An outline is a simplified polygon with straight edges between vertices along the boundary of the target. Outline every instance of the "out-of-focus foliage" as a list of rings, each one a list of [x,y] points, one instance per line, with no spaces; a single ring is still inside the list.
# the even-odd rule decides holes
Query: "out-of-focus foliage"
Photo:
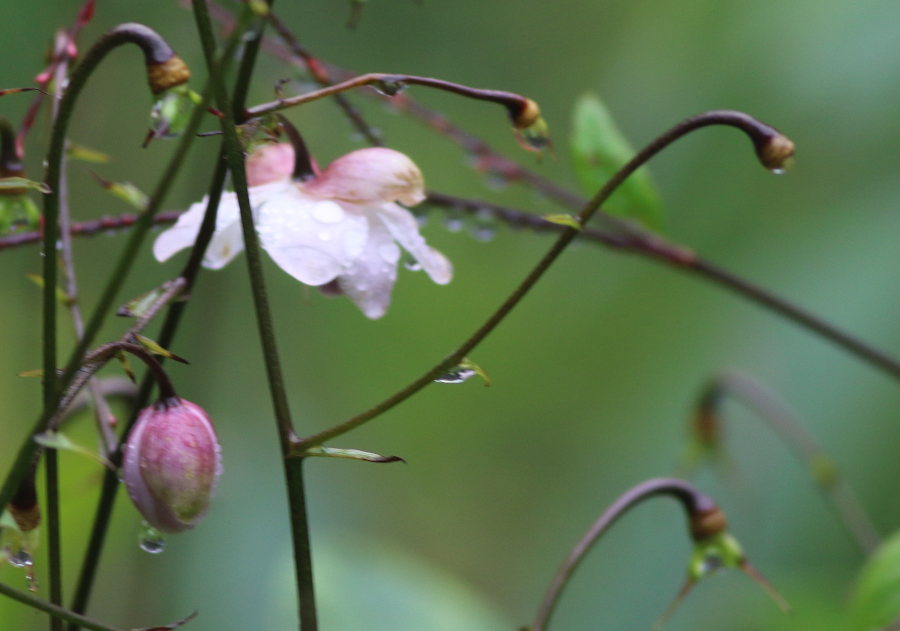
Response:
[[[593,94],[584,94],[576,103],[573,117],[571,145],[573,165],[583,188],[592,196],[623,166],[635,155],[634,149],[619,129],[613,117],[599,97]],[[661,230],[664,223],[663,210],[659,196],[652,182],[647,167],[642,167],[627,179],[603,206],[604,210],[612,214],[636,219],[652,230]]]
[[[868,561],[860,574],[849,609],[849,631],[871,631],[888,627],[900,618],[900,532],[891,537]]]

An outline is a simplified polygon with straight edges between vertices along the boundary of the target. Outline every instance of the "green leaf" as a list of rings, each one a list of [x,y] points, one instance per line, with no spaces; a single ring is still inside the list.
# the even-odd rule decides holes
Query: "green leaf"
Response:
[[[116,354],[116,357],[119,361],[124,371],[132,383],[137,383],[136,377],[127,354],[123,351],[119,350]]]
[[[79,445],[71,441],[68,437],[61,433],[52,431],[48,431],[34,436],[34,441],[43,447],[72,452],[85,456],[97,462],[112,471],[116,470],[113,464],[108,460],[97,453],[85,447]]]
[[[578,230],[582,230],[582,226],[579,220],[576,216],[568,214],[546,214],[541,217],[546,221],[556,224],[574,228]]]
[[[582,185],[589,195],[593,195],[624,165],[634,156],[635,152],[629,142],[617,127],[611,115],[599,98],[592,94],[584,94],[576,104],[573,117],[573,128],[571,140],[571,150],[576,173]],[[659,232],[663,231],[664,215],[660,199],[646,168],[642,167],[630,176],[618,189],[603,206],[604,211],[614,215],[635,219],[649,229]]]
[[[44,194],[50,194],[51,190],[47,183],[35,181],[20,177],[6,177],[0,179],[0,191],[4,191],[24,189],[29,189],[36,190]]]
[[[135,339],[147,350],[152,353],[158,355],[186,364],[190,364],[187,360],[165,349],[156,342],[151,339],[141,335],[134,335]]]
[[[885,542],[872,556],[860,572],[848,611],[849,631],[870,631],[887,627],[900,619],[900,531]]]
[[[313,456],[339,458],[353,459],[376,463],[405,462],[405,460],[397,456],[382,456],[378,454],[352,449],[346,449],[323,447],[311,447],[304,451],[302,455],[307,456]]]
[[[149,197],[135,185],[129,182],[121,183],[107,180],[90,170],[91,174],[100,185],[106,190],[112,194],[130,205],[140,211],[146,210],[149,204]]]
[[[92,163],[107,163],[111,161],[111,157],[107,154],[82,145],[77,144],[70,141],[66,146],[66,153],[69,158]]]
[[[58,287],[56,289],[56,297],[58,302],[63,305],[70,305],[70,299],[62,288]],[[25,275],[40,288],[44,289],[44,277],[37,274],[29,273]]]
[[[148,309],[162,296],[165,287],[158,287],[139,296],[122,305],[116,312],[116,316],[139,318],[146,314]]]
[[[17,374],[17,376],[22,377],[34,377],[43,378],[44,373],[43,369],[32,369],[30,370],[23,371]]]

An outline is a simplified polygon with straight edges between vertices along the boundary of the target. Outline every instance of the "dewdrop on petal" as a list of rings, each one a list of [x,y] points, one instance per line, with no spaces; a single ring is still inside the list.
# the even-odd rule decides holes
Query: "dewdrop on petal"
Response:
[[[127,441],[123,466],[123,477],[130,497],[149,525],[162,533],[177,533],[194,527],[206,514],[222,468],[220,449],[215,430],[206,412],[195,404],[176,397],[163,399],[142,411]]]

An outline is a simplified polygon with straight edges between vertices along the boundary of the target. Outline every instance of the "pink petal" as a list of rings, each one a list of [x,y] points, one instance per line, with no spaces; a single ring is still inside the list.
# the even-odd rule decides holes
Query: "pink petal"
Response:
[[[249,156],[246,161],[246,170],[248,186],[252,187],[266,184],[290,177],[293,171],[295,156],[294,150],[290,143],[265,144]]]
[[[375,218],[367,215],[369,226],[369,237],[362,253],[353,263],[345,273],[338,277],[339,288],[353,301],[366,317],[377,320],[385,314],[390,304],[392,289],[397,277],[397,267],[401,253],[392,236],[382,222]]]
[[[300,184],[302,190],[314,196],[361,204],[400,202],[406,205],[414,205],[425,199],[423,175],[410,158],[399,152],[389,149],[377,147],[358,150],[337,159],[318,177]]]

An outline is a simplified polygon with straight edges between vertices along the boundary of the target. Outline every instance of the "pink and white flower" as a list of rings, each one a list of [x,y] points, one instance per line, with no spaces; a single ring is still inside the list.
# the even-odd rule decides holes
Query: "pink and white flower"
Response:
[[[289,143],[266,145],[250,156],[247,163],[250,202],[262,247],[282,269],[305,284],[322,287],[324,293],[345,293],[369,319],[381,318],[387,310],[403,246],[437,284],[446,284],[452,279],[452,265],[442,254],[427,245],[412,214],[397,203],[413,206],[425,199],[423,177],[417,166],[404,154],[385,148],[361,149],[341,157],[311,179],[296,181],[291,178],[294,166],[294,151]],[[215,232],[203,262],[206,268],[218,269],[230,262],[244,247],[237,199],[235,193],[224,193],[219,206]],[[185,212],[173,227],[159,235],[154,245],[154,254],[161,262],[195,242],[208,203],[205,199]]]

